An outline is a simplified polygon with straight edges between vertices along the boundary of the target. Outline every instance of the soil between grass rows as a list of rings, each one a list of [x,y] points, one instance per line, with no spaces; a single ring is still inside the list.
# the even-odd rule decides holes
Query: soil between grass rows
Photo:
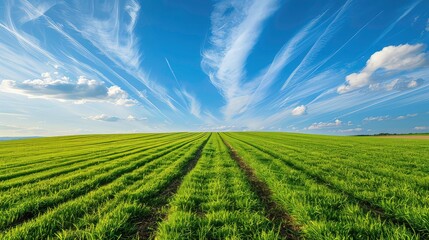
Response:
[[[294,222],[293,218],[276,203],[272,198],[272,193],[267,184],[259,179],[255,174],[253,169],[247,164],[243,160],[233,148],[230,144],[226,142],[224,138],[221,137],[222,141],[228,148],[231,158],[235,160],[247,177],[252,189],[257,195],[260,200],[264,206],[267,217],[269,219],[276,224],[280,226],[280,234],[283,238],[288,239],[296,240],[301,239],[299,226]]]
[[[331,239],[335,238],[378,239],[426,239],[429,233],[425,224],[414,221],[427,219],[426,211],[416,211],[421,215],[404,215],[388,206],[418,208],[426,208],[428,203],[410,196],[427,192],[429,178],[419,176],[429,169],[423,159],[429,146],[422,139],[412,145],[413,149],[398,156],[384,152],[374,155],[374,149],[397,149],[414,140],[377,139],[367,140],[378,144],[369,144],[360,138],[347,138],[351,143],[330,138],[328,142],[322,142],[327,137],[286,134],[234,133],[194,134],[168,136],[170,137],[144,136],[134,147],[132,141],[139,138],[134,136],[121,143],[100,138],[101,143],[115,146],[111,150],[85,149],[79,157],[64,151],[67,160],[60,158],[61,152],[51,160],[42,158],[50,156],[51,149],[45,149],[31,162],[19,158],[14,162],[11,153],[1,156],[7,160],[0,182],[0,217],[0,238],[20,239],[31,236],[35,239],[55,238],[66,239],[134,238],[145,239],[182,239],[190,236],[210,239],[239,238],[279,239]],[[406,186],[411,195],[407,197],[390,189],[380,190],[380,199],[368,197],[357,190],[378,189],[376,183],[379,178],[386,179],[386,186]],[[369,155],[385,158],[372,160],[361,152],[366,145]],[[396,161],[382,168],[387,156]],[[393,196],[386,205],[385,191]],[[358,185],[363,179],[375,185]],[[91,137],[94,146],[98,145],[97,140]],[[353,158],[353,152],[364,159]],[[376,180],[364,178],[374,176]],[[356,147],[349,150],[348,145]]]
[[[161,211],[163,207],[167,207],[168,201],[177,191],[182,182],[184,177],[194,168],[201,156],[202,151],[210,138],[211,133],[198,149],[195,155],[187,164],[182,170],[179,176],[173,180],[170,184],[163,189],[157,198],[157,199],[146,204],[151,210],[149,214],[139,221],[138,226],[138,234],[140,238],[145,239],[152,239],[156,236],[152,235],[156,232],[156,225],[166,216]]]

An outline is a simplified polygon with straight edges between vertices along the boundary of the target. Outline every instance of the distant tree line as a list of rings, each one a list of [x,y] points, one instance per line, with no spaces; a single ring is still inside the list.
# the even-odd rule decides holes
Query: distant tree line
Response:
[[[376,134],[364,134],[354,135],[357,136],[383,136],[400,135],[415,135],[428,134],[426,133],[378,133]]]

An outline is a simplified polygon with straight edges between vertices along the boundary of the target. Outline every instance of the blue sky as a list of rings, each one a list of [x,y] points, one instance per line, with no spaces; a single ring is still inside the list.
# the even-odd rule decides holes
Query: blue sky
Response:
[[[59,135],[101,133],[188,131],[281,131],[344,135],[386,132],[429,132],[429,1],[370,0],[355,1],[271,0],[206,1],[192,0],[176,1],[172,0],[148,1],[127,0],[121,1],[0,1],[0,136]]]

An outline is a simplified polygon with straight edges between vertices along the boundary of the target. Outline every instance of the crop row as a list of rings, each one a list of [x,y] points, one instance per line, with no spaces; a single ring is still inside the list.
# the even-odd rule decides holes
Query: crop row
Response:
[[[329,183],[320,181],[321,175],[309,174],[311,163],[302,168],[296,167],[298,163],[311,162],[311,156],[307,155],[305,160],[294,160],[289,153],[288,146],[289,142],[285,142],[276,144],[268,138],[258,138],[243,134],[222,134],[225,139],[254,170],[256,175],[268,185],[273,193],[273,197],[292,217],[306,239],[345,239],[354,238],[377,239],[418,239],[420,235],[417,235],[404,224],[397,224],[394,220],[383,219],[364,208],[359,200],[333,187]],[[352,182],[357,178],[348,178]]]
[[[266,218],[265,213],[258,198],[252,190],[244,174],[236,163],[230,156],[226,147],[221,140],[219,134],[215,133],[210,139],[203,151],[202,155],[194,169],[185,177],[176,195],[171,200],[167,218],[160,224],[157,233],[157,239],[278,239],[277,228]]]
[[[191,140],[185,138],[185,142],[175,142],[165,145],[160,148],[155,148],[141,154],[132,155],[122,158],[116,160],[110,164],[106,164],[95,168],[90,171],[78,171],[73,173],[71,177],[63,176],[48,180],[44,182],[39,182],[34,185],[27,185],[16,190],[12,189],[4,193],[0,198],[0,206],[6,210],[0,211],[0,229],[6,228],[11,224],[25,217],[36,215],[48,207],[49,207],[64,201],[81,195],[113,180],[117,177],[123,174],[133,170],[162,155],[183,146],[192,144]]]
[[[56,163],[56,160],[52,160],[53,163],[47,164],[40,167],[34,166],[23,171],[12,172],[2,176],[4,180],[0,184],[0,190],[3,190],[22,185],[34,182],[39,181],[61,175],[64,177],[66,173],[74,174],[76,170],[82,171],[87,168],[96,167],[101,164],[105,164],[112,161],[116,161],[124,157],[129,157],[138,153],[147,154],[146,150],[154,149],[159,146],[164,146],[178,139],[175,137],[165,137],[161,139],[153,139],[145,141],[135,142],[130,146],[123,147],[118,144],[111,148],[110,152],[100,154],[94,153],[92,157],[86,155],[82,156],[78,156],[78,160],[66,158],[66,162],[59,165]],[[183,139],[185,139],[190,136],[183,136]]]
[[[327,239],[429,239],[429,174],[429,165],[425,162],[429,157],[429,145],[421,141],[355,137],[330,137],[313,135],[270,133],[174,133],[170,134],[103,135],[79,136],[13,141],[0,143],[0,239],[112,239],[127,238],[186,239],[277,239],[282,238]]]
[[[95,212],[105,209],[104,213],[113,213],[124,214],[120,211],[102,207],[109,204],[114,208],[123,205],[125,211],[131,211],[134,207],[144,204],[144,196],[148,197],[153,195],[179,174],[181,169],[190,159],[207,136],[206,134],[196,134],[191,137],[178,139],[170,144],[165,144],[152,149],[146,154],[125,157],[126,161],[122,161],[119,165],[106,171],[100,170],[98,174],[91,172],[83,173],[83,179],[78,173],[74,178],[79,180],[72,184],[63,181],[61,177],[57,177],[57,182],[46,188],[42,185],[36,185],[39,189],[32,190],[28,188],[26,194],[4,195],[7,199],[6,204],[11,204],[0,214],[4,231],[0,238],[5,239],[20,239],[24,238],[41,239],[57,234],[61,230],[72,229],[81,222],[93,216]],[[27,200],[16,204],[12,204],[21,198]],[[144,207],[134,209],[144,211]],[[104,163],[100,168],[107,167]],[[118,201],[116,205],[113,201]]]
[[[61,139],[50,140],[45,144],[46,139],[37,139],[37,144],[32,144],[38,147],[25,149],[24,146],[17,145],[9,147],[10,143],[8,144],[1,142],[1,149],[8,149],[8,152],[0,154],[0,176],[4,171],[9,172],[29,167],[33,168],[37,165],[43,166],[47,164],[69,161],[69,159],[89,157],[99,154],[105,154],[111,152],[112,148],[114,149],[127,146],[136,146],[137,143],[143,143],[147,141],[161,140],[168,138],[174,139],[172,138],[178,137],[174,134],[170,134],[148,135],[145,134],[127,138],[114,138],[114,140],[105,141],[102,136],[92,140],[95,142],[90,142],[86,145],[82,145],[86,138],[79,140],[81,141],[76,140],[67,144],[63,144],[66,147],[55,146],[62,144]],[[21,140],[23,141],[32,142],[29,140]]]

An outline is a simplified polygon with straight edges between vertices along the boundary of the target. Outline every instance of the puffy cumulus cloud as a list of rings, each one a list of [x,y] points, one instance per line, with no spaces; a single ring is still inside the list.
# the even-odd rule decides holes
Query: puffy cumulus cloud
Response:
[[[320,129],[327,128],[337,127],[342,125],[342,121],[338,119],[337,119],[333,122],[322,122],[314,123],[307,128],[309,130],[316,130]]]
[[[72,81],[67,77],[64,76],[60,77],[57,73],[53,75],[47,72],[48,73],[42,73],[40,79],[26,80],[22,82],[18,82],[13,80],[2,80],[0,84],[0,91],[24,95],[33,98],[57,99],[62,101],[71,100],[78,104],[92,101],[101,102],[109,102],[117,105],[130,106],[134,105],[138,102],[128,97],[127,93],[118,86],[113,86],[109,87],[105,86],[104,82],[99,81],[80,76],[77,81]]]
[[[412,70],[427,65],[429,62],[429,57],[428,53],[424,51],[426,47],[422,44],[417,44],[413,45],[407,44],[385,47],[380,51],[374,53],[366,63],[366,66],[360,72],[351,74],[346,77],[346,83],[337,88],[337,92],[341,94],[359,88],[370,85],[374,77],[374,73],[381,70],[386,72]],[[418,86],[418,80],[409,80],[407,81],[402,81],[398,80],[395,82],[391,82],[390,85],[386,85],[386,90],[392,90],[398,82],[403,82],[406,88],[413,88]],[[397,88],[402,87],[400,83]],[[377,87],[377,84],[373,85]]]
[[[429,130],[429,127],[427,126],[417,126],[413,128],[416,130]]]
[[[291,112],[293,116],[300,116],[305,114],[306,112],[306,108],[307,110],[306,106],[302,105],[296,107],[291,111],[293,112]]]
[[[368,61],[364,71],[369,72],[373,72],[379,69],[394,70],[404,70],[411,69],[422,66],[427,62],[427,53],[423,52],[425,48],[423,44],[417,44],[413,45],[405,44],[404,45],[394,46],[389,46],[384,48],[380,51],[373,54]]]
[[[117,86],[112,86],[107,89],[107,99],[109,99],[117,105],[130,106],[136,105],[137,101],[133,99],[130,99],[127,93],[119,87]]]

